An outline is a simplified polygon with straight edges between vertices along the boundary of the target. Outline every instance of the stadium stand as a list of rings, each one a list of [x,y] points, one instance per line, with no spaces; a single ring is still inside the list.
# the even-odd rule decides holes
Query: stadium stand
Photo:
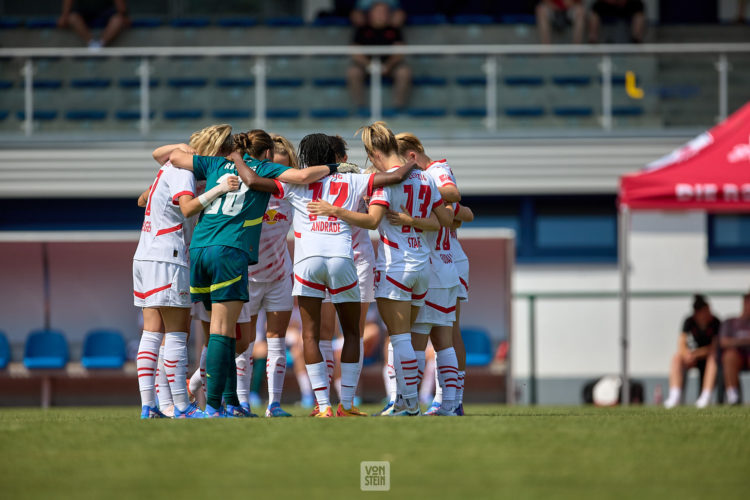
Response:
[[[81,364],[87,369],[121,369],[125,363],[126,357],[126,349],[125,342],[121,333],[116,331],[98,330],[89,333],[84,340],[83,351],[81,359]]]
[[[11,355],[12,355],[7,337],[4,332],[0,332],[0,369],[5,369],[11,360]]]
[[[63,369],[68,361],[68,346],[64,336],[61,332],[50,330],[39,330],[29,334],[26,342],[23,362],[26,368],[30,369],[49,370]]]

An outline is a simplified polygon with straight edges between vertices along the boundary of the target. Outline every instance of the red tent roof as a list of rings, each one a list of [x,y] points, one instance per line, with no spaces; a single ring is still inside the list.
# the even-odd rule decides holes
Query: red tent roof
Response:
[[[624,175],[620,180],[619,203],[634,209],[701,209],[711,211],[750,211],[750,102],[720,124],[664,157],[648,165],[644,171]]]

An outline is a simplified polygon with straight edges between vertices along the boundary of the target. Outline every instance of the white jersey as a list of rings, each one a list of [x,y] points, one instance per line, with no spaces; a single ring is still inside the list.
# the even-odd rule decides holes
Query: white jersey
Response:
[[[352,226],[352,243],[353,257],[356,265],[359,266],[365,264],[369,264],[373,268],[375,264],[375,254],[371,239],[370,240],[369,230],[356,226]],[[362,200],[359,205],[358,212],[367,213],[367,204]]]
[[[454,258],[451,249],[452,240],[450,228],[442,227],[437,231],[425,231],[424,234],[430,249],[430,271],[431,271],[429,284],[430,288],[450,288],[460,284],[459,275],[454,263]]]
[[[292,223],[294,209],[287,200],[280,200],[272,198],[269,202],[263,218],[263,222],[259,244],[258,264],[252,265],[248,267],[249,282],[272,282],[284,278],[288,279],[292,271],[292,264],[286,238]]]
[[[333,216],[320,216],[310,215],[307,209],[307,204],[314,200],[322,200],[351,211],[356,211],[363,197],[371,195],[374,175],[345,173],[345,174],[336,173],[309,185],[299,185],[279,183],[280,192],[276,197],[288,200],[295,209],[293,223],[295,240],[294,261],[295,265],[306,258],[315,256],[330,257],[343,257],[353,259],[352,242],[352,228],[348,223]]]
[[[156,178],[150,187],[142,230],[138,246],[133,260],[168,262],[188,267],[188,257],[187,252],[194,222],[194,218],[186,219],[181,212],[178,201],[181,196],[188,195],[195,197],[195,179],[192,172],[174,167],[168,161],[159,171]]]
[[[445,159],[441,159],[433,162],[429,165],[425,171],[431,176],[439,188],[450,186],[457,186],[456,180],[452,170]],[[452,239],[451,244],[454,262],[460,262],[468,260],[468,259],[461,246],[455,230],[451,230],[450,235]],[[456,214],[459,209],[459,205],[455,203],[454,208]]]
[[[430,249],[422,231],[411,226],[398,226],[390,224],[385,217],[378,227],[380,238],[376,268],[380,270],[393,271],[417,271],[423,269],[429,258]],[[372,196],[370,203],[384,206],[389,209],[400,212],[402,206],[412,217],[427,218],[434,207],[443,202],[436,185],[430,176],[423,171],[413,168],[406,180],[400,184],[392,185],[377,189]]]

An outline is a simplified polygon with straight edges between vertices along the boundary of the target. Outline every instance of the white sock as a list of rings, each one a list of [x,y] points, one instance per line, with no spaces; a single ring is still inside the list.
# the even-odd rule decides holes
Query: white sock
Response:
[[[420,400],[428,405],[433,401],[433,397],[435,390],[436,380],[435,382],[436,372],[435,361],[434,358],[427,361],[426,364],[420,388]]]
[[[703,408],[709,405],[711,400],[712,390],[707,389],[703,389],[696,403],[696,407]]]
[[[733,405],[738,403],[739,401],[739,396],[738,389],[735,387],[727,387],[726,392],[727,400],[727,404]]]
[[[337,396],[338,394],[339,401],[342,401],[342,382],[341,377],[336,379],[333,382],[333,386],[336,390]]]
[[[329,393],[329,385],[328,387],[329,377],[325,361],[313,364],[307,364],[306,368],[308,375],[317,403],[321,409],[327,406],[330,406]]]
[[[434,375],[435,393],[434,402],[442,405],[443,397],[443,389],[440,383],[439,376],[439,372],[436,368]]]
[[[190,392],[197,397],[198,391],[203,388],[200,368],[197,368],[188,381]]]
[[[207,345],[202,346],[201,355],[199,365],[200,375],[204,391],[205,391],[207,387],[206,366],[207,349]]]
[[[461,369],[458,373],[458,388],[456,392],[455,404],[457,408],[463,402],[463,398],[465,381],[465,371]]]
[[[152,332],[143,330],[140,340],[136,362],[142,406],[156,407],[154,388],[158,358],[159,348],[161,344],[162,334],[157,332]]]
[[[267,338],[267,342],[268,350],[266,368],[269,399],[269,405],[276,402],[280,402],[286,370],[286,361],[285,338]]]
[[[341,387],[340,396],[341,403],[344,408],[348,410],[352,407],[354,395],[358,384],[361,371],[359,363],[347,363],[341,362],[341,377],[340,381]]]
[[[443,398],[441,407],[449,411],[455,408],[456,392],[458,388],[458,377],[457,358],[453,346],[436,352],[437,365],[439,381],[443,389]]]
[[[332,344],[332,340],[320,340],[319,343],[319,348],[322,355],[327,366],[327,371],[329,378],[328,385],[331,386],[333,381],[333,376],[335,364]]]
[[[396,373],[398,391],[404,399],[408,407],[412,408],[418,404],[418,364],[411,341],[411,333],[408,332],[389,336],[394,349],[394,366]]]
[[[168,378],[164,364],[164,346],[162,345],[159,350],[158,366],[156,376],[156,393],[158,398],[160,410],[164,410],[171,405],[173,405],[173,401],[169,384]]]
[[[359,359],[358,363],[360,371],[360,373],[363,367],[364,351],[364,339],[360,337],[359,342]]]
[[[187,394],[186,379],[187,355],[187,340],[188,334],[185,332],[167,332],[165,335],[164,354],[165,358],[164,363],[166,374],[169,382],[170,390],[175,407],[181,411],[185,411],[189,405],[189,399]]]
[[[312,387],[308,376],[306,371],[296,371],[295,374],[297,381],[301,394],[305,398],[314,396],[313,395]]]
[[[421,351],[415,350],[415,354],[418,364],[418,374],[417,372],[418,380],[418,386],[421,385],[424,374],[426,362],[426,355],[425,351]]]
[[[250,342],[248,348],[242,353],[237,356],[235,361],[236,365],[237,387],[237,393],[239,402],[249,404],[249,395],[252,378],[253,368],[253,352],[254,342]]]
[[[387,367],[387,376],[386,387],[389,397],[391,403],[395,402],[397,395],[397,383],[394,360],[393,347],[389,340],[388,352]]]

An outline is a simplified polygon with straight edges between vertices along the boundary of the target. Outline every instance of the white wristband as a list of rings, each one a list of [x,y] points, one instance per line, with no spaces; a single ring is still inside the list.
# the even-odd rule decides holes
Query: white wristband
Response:
[[[204,208],[211,204],[212,200],[209,200],[205,193],[202,194],[197,197],[199,201]]]

